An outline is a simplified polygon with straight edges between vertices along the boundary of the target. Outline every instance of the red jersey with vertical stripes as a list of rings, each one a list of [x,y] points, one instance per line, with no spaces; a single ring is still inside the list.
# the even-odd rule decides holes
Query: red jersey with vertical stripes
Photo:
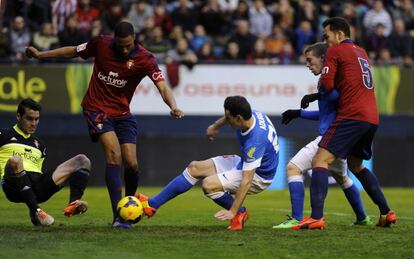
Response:
[[[140,82],[145,76],[149,76],[152,81],[155,83],[165,80],[159,68],[155,57],[147,50],[137,43],[135,44],[135,48],[129,53],[128,57],[122,57],[116,52],[114,38],[109,36],[98,36],[85,43],[77,46],[77,53],[84,59],[94,57],[94,62],[93,71],[87,92],[81,104],[85,110],[94,111],[100,111],[114,117],[120,117],[130,115],[130,110],[129,105],[134,94],[136,88]]]
[[[346,40],[339,44],[329,47],[326,54],[321,76],[320,80],[320,84],[325,90],[329,91],[336,87],[339,93],[338,105],[338,109],[336,121],[343,120],[355,120],[368,122],[375,125],[379,125],[379,117],[374,88],[374,85],[371,67],[366,51],[349,40]]]

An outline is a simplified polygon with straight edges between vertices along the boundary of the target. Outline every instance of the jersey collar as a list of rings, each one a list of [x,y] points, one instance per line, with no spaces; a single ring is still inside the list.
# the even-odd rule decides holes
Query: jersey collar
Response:
[[[253,122],[251,126],[247,131],[243,132],[241,130],[241,135],[244,136],[245,136],[251,132],[254,128],[256,124],[256,119],[254,115],[252,113],[253,121]]]
[[[26,139],[30,138],[31,134],[27,134],[22,131],[17,125],[16,123],[13,127],[13,128],[18,134],[22,136]]]
[[[349,39],[345,39],[347,40],[344,40],[340,43],[353,43],[353,41]]]

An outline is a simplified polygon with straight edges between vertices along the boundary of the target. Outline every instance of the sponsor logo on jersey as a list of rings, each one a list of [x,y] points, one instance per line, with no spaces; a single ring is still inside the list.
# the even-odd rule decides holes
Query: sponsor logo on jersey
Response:
[[[165,79],[164,78],[162,73],[161,71],[159,72],[154,72],[151,76],[154,81],[161,80]]]
[[[13,156],[17,155],[21,157],[26,160],[28,160],[34,163],[39,163],[39,157],[35,155],[34,155],[30,152],[25,151],[20,153],[16,151],[13,151]]]
[[[117,72],[110,71],[108,75],[104,75],[103,73],[99,72],[98,74],[98,78],[104,82],[106,84],[114,86],[118,88],[122,88],[127,84],[127,80],[122,79],[118,79],[119,75]]]

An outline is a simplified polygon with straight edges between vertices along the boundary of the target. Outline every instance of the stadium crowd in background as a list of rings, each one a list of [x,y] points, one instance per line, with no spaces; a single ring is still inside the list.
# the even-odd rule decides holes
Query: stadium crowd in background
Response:
[[[356,0],[352,1],[302,0],[125,0],[118,1],[110,0],[5,0],[1,1],[0,20],[0,62],[24,62],[25,58],[23,54],[25,46],[33,45],[42,50],[46,50],[64,46],[74,46],[85,42],[98,34],[112,34],[115,26],[120,20],[127,20],[132,23],[139,42],[156,55],[160,63],[183,63],[191,68],[194,64],[201,63],[293,64],[304,63],[303,48],[322,39],[322,23],[327,17],[342,16],[351,24],[352,40],[367,50],[374,64],[396,64],[402,66],[413,66],[414,6],[411,0]]]

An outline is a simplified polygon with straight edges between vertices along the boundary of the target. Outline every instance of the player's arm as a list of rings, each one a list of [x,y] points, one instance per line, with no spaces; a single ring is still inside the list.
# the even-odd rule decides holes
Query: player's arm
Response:
[[[54,58],[73,58],[78,56],[77,47],[71,46],[59,48],[51,50],[44,51],[40,51],[35,48],[31,46],[30,46],[26,48],[26,56],[29,58],[43,59]]]
[[[305,119],[314,120],[319,120],[319,110],[309,110],[311,111],[301,109],[300,112],[300,117]]]
[[[170,115],[176,118],[180,118],[184,116],[184,113],[177,106],[176,101],[173,94],[171,89],[166,83],[164,80],[162,80],[155,83],[158,90],[164,102],[169,106],[170,110]]]
[[[227,124],[227,122],[225,116],[223,116],[216,121],[207,128],[206,133],[207,137],[211,140],[213,140],[217,137],[219,133],[219,129],[223,126]]]
[[[334,80],[336,75],[337,67],[337,51],[338,51],[336,47],[329,47],[326,53],[324,62],[320,79],[320,87],[321,87],[328,92],[330,92],[334,87]]]
[[[237,190],[234,201],[231,208],[228,210],[222,210],[216,213],[215,216],[217,219],[224,220],[228,220],[233,218],[237,213],[239,209],[243,203],[250,188],[253,180],[254,175],[256,170],[254,169],[252,170],[247,170],[243,171],[243,177],[238,190]]]

